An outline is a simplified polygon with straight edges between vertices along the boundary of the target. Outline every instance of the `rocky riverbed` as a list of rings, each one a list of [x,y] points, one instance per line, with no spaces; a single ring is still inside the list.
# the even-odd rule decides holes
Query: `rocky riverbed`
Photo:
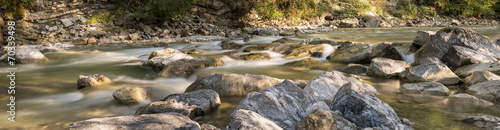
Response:
[[[499,129],[500,78],[500,44],[496,35],[500,30],[496,28],[485,32],[483,28],[448,27],[440,28],[399,30],[375,29],[329,30],[332,32],[308,34],[297,31],[290,35],[272,36],[249,33],[240,39],[218,38],[206,42],[182,41],[159,45],[148,43],[118,43],[112,46],[120,49],[101,46],[92,47],[68,44],[22,46],[17,49],[21,60],[20,74],[25,74],[26,78],[18,80],[24,87],[19,87],[20,122],[31,122],[35,125],[13,126],[22,129],[118,129],[139,129],[143,128],[160,129],[363,129],[367,128],[382,129]],[[402,40],[391,37],[403,34]],[[345,37],[339,34],[351,35],[356,37]],[[51,119],[44,117],[58,115]],[[372,33],[379,34],[377,38]]]

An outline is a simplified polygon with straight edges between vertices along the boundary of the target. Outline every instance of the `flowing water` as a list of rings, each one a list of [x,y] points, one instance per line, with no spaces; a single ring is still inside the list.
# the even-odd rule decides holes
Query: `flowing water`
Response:
[[[45,54],[51,61],[46,63],[18,65],[18,70],[16,74],[16,123],[7,120],[8,114],[4,112],[0,113],[0,117],[4,117],[0,122],[0,129],[67,129],[71,123],[92,118],[125,115],[132,115],[138,107],[163,98],[172,93],[181,93],[198,77],[213,73],[261,74],[284,79],[297,79],[310,80],[325,71],[283,66],[283,64],[305,58],[291,59],[285,59],[278,53],[266,50],[271,56],[271,60],[261,61],[237,61],[226,56],[220,57],[226,62],[225,66],[208,68],[199,70],[189,78],[156,78],[156,72],[139,67],[140,63],[126,62],[137,60],[146,61],[151,51],[164,49],[156,47],[148,48],[118,49],[117,50],[103,49],[96,51],[76,51],[60,53]],[[496,105],[488,108],[471,108],[451,106],[446,105],[447,97],[412,95],[404,95],[399,92],[399,86],[404,83],[397,79],[383,79],[364,76],[352,75],[359,77],[364,81],[375,86],[381,94],[377,97],[391,105],[400,117],[409,119],[415,123],[414,129],[476,129],[460,121],[460,113],[481,113],[500,116],[500,106]],[[350,41],[372,43],[404,41],[411,41],[418,30],[436,31],[441,28],[378,28],[374,29],[339,29],[333,32],[313,34],[307,37],[317,37],[341,41]],[[230,115],[243,97],[221,97],[222,105],[216,110],[195,120],[201,123],[209,123],[223,129],[228,124]],[[113,91],[126,86],[144,87],[156,90],[151,98],[139,104],[130,106],[122,105],[114,101],[112,95]],[[114,83],[80,91],[76,89],[76,81],[80,75],[86,75],[95,73],[103,74],[112,79]],[[196,48],[208,50],[210,52],[194,55],[219,56],[228,50],[220,50],[219,41],[188,44],[173,44],[167,47],[182,50],[187,50]],[[7,104],[9,100],[7,92],[7,70],[1,69],[0,74],[4,75],[0,80],[0,104]],[[324,62],[333,69],[338,70],[346,66],[345,64],[330,63],[326,62],[326,55],[334,52],[336,47],[324,44],[323,57],[316,57]],[[233,41],[243,45],[269,43],[282,37],[257,37],[248,42],[237,40]],[[492,37],[500,32],[499,28],[484,28],[473,28],[484,36]],[[407,54],[401,53],[406,61],[414,62],[413,53]],[[292,38],[291,44],[298,44],[304,38]],[[454,93],[462,91],[459,86],[451,89]],[[7,105],[0,105],[0,110],[7,110]],[[7,67],[3,63],[2,68]]]

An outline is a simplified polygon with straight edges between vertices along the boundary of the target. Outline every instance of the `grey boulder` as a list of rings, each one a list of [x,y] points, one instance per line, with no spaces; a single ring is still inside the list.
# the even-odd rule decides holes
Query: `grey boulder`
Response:
[[[130,116],[120,116],[114,117],[96,118],[90,119],[74,123],[69,126],[69,130],[86,130],[90,129],[97,130],[122,130],[126,129],[130,130],[149,129],[200,129],[199,124],[195,121],[194,121],[187,117],[177,113],[164,113],[162,114],[147,114],[138,116],[134,115]]]
[[[396,77],[407,67],[409,67],[411,64],[405,61],[391,60],[393,59],[383,58],[373,58],[367,73],[367,75],[385,78]]]
[[[248,110],[243,109],[239,109],[234,112],[231,116],[230,121],[227,127],[225,128],[228,130],[282,130],[282,128],[274,123],[274,122],[266,118],[255,112]]]
[[[312,113],[308,115],[305,119],[297,123],[296,128],[296,130],[355,130],[358,128],[355,124],[344,118],[340,115],[332,111],[317,110]]]
[[[448,96],[450,95],[450,91],[447,87],[440,83],[436,82],[422,82],[420,83],[410,83],[404,84],[401,88],[400,86],[400,91],[405,94],[422,94],[440,96]]]
[[[461,82],[461,79],[450,70],[446,65],[439,63],[434,63],[432,64],[428,64],[416,66],[408,67],[402,72],[400,73],[400,77],[408,82],[414,83],[417,82],[437,82],[441,83],[445,85],[452,85]]]
[[[467,93],[468,93],[482,99],[493,102],[500,102],[500,80],[491,80],[493,81],[489,81],[478,83],[468,87]]]
[[[500,80],[500,76],[494,74],[488,71],[478,71],[474,72],[466,78],[465,79],[465,83],[468,85],[472,85],[477,83],[484,82],[492,80]]]
[[[261,75],[243,74],[245,75],[237,74],[210,74],[199,78],[186,89],[185,92],[189,92],[194,91],[201,89],[211,89],[216,91],[219,95],[224,96],[242,96],[246,95],[250,92],[255,91],[260,91],[263,89],[274,86],[276,84],[277,84],[283,81],[277,78]]]

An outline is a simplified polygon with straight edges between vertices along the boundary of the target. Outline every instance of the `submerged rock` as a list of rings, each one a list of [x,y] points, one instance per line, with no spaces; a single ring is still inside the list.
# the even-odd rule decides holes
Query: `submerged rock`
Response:
[[[235,115],[236,111],[241,109],[253,111],[270,120],[279,126],[285,129],[295,129],[296,123],[304,119],[309,114],[318,109],[321,110],[328,110],[328,106],[323,102],[314,100],[316,99],[310,95],[305,91],[296,86],[295,84],[287,80],[272,87],[264,89],[259,92],[252,92],[248,93],[246,97],[242,100],[232,115]]]
[[[422,82],[420,83],[410,83],[404,84],[401,88],[400,86],[400,91],[405,94],[423,94],[439,96],[449,96],[450,94],[450,92],[448,88],[442,84],[437,82]]]
[[[411,64],[407,62],[403,61],[394,60],[386,58],[373,58],[369,68],[367,72],[367,75],[381,77],[385,78],[396,77],[407,67],[409,67]]]
[[[80,75],[79,79],[77,81],[77,88],[80,89],[87,87],[91,87],[93,86],[100,85],[108,83],[112,82],[111,81],[111,79],[110,79],[104,75],[98,74],[92,74],[94,75],[90,75],[86,76]]]
[[[327,67],[319,60],[315,58],[305,58],[307,59],[298,60],[300,61],[295,61],[284,64],[286,66],[303,67],[314,69],[328,70],[328,67]]]
[[[244,50],[243,48],[243,52],[250,52],[261,51],[270,50],[276,48],[276,47],[282,45],[279,43],[272,43],[268,44],[261,44],[248,47],[247,46]]]
[[[138,108],[135,114],[137,115],[146,114],[165,113],[172,112],[176,112],[192,118],[203,115],[217,108],[221,103],[219,96],[216,92],[212,90],[205,89],[203,90],[199,90],[192,92],[185,93],[179,94],[171,94],[161,101],[153,102],[145,106]]]
[[[145,88],[133,87],[125,87],[117,90],[113,93],[113,97],[116,101],[117,100],[123,104],[130,105],[139,103],[147,98],[147,90],[143,89]]]
[[[494,74],[488,71],[477,71],[475,72],[474,72],[469,76],[466,78],[465,79],[465,83],[468,85],[472,85],[477,83],[484,82],[492,80],[500,80],[500,76]]]
[[[357,85],[352,83],[348,83],[341,87],[335,96],[329,108],[333,111],[340,111],[343,115],[343,117],[349,120],[357,125],[359,129],[370,127],[376,127],[382,129],[401,129],[403,130],[412,129],[411,127],[404,124],[403,123],[391,107],[386,103],[380,100],[371,92]]]
[[[249,53],[251,54],[240,55],[238,58],[238,60],[256,61],[261,60],[269,60],[271,58],[269,53]]]
[[[234,49],[238,49],[242,47],[243,47],[243,45],[233,42],[222,42],[221,45],[222,49],[227,50]]]
[[[138,116],[132,115],[134,116],[119,116],[115,117],[95,118],[82,121],[71,124],[69,127],[70,130],[87,130],[92,129],[118,130],[127,129],[131,130],[140,129],[201,129],[197,122],[190,119],[189,118],[178,113],[164,113],[162,114],[146,114]]]
[[[460,108],[465,106],[472,107],[487,107],[493,105],[491,102],[480,99],[477,98],[471,95],[463,93],[459,93],[461,94],[455,94],[449,97],[449,102],[448,104],[453,107],[457,107]]]
[[[274,86],[276,84],[282,82],[282,80],[277,78],[261,75],[243,74],[245,75],[237,74],[209,74],[198,79],[187,88],[186,91],[187,92],[195,91],[201,89],[211,89],[216,91],[219,95],[224,96],[243,96],[250,92],[255,91],[260,91],[263,89]]]
[[[359,64],[349,64],[349,65],[341,70],[341,72],[352,74],[360,75],[367,74],[368,69],[369,67]]]
[[[417,82],[437,82],[441,83],[445,85],[452,85],[461,82],[461,79],[452,72],[448,67],[443,64],[439,63],[435,63],[431,64],[428,64],[416,66],[408,67],[402,72],[400,73],[400,77],[408,82],[414,83]]]
[[[241,109],[234,111],[231,117],[230,121],[226,129],[231,130],[282,130],[282,128],[270,120],[262,116],[258,113],[248,110],[242,109]]]
[[[493,81],[489,81],[478,83],[473,85],[468,88],[467,93],[468,93],[482,99],[493,102],[500,102],[500,80],[491,80]]]
[[[308,115],[305,119],[297,123],[296,128],[296,130],[356,130],[357,128],[355,124],[344,118],[342,116],[335,113],[331,111],[317,110],[312,113]]]
[[[202,57],[198,57],[191,59],[182,59],[174,61],[166,65],[162,71],[159,74],[160,77],[172,77],[170,78],[179,77],[188,77],[192,74],[197,70],[210,67],[216,67],[224,65],[225,63],[224,61],[218,58],[214,58],[201,56]]]
[[[496,61],[496,59],[490,56],[485,54],[465,47],[459,46],[453,46],[449,48],[448,53],[444,56],[443,57],[443,61],[447,63],[450,66],[456,68],[467,65],[472,64],[481,63],[492,62]]]
[[[464,77],[468,76],[475,72],[480,71],[488,71],[493,73],[497,75],[500,75],[500,62],[491,62],[487,63],[481,63],[464,66],[457,69],[453,72],[459,76]]]
[[[336,94],[339,89],[344,85],[348,83],[354,83],[370,92],[377,93],[377,90],[372,86],[368,84],[351,77],[347,77],[343,75],[343,73],[336,71],[329,71],[331,72],[326,72],[309,81],[309,82],[304,89],[307,92],[315,98],[328,104],[332,101]]]

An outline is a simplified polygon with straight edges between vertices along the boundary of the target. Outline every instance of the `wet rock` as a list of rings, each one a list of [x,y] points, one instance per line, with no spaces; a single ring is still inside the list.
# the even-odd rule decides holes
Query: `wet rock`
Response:
[[[495,130],[500,129],[500,117],[497,117],[489,115],[485,115],[483,116],[469,116],[462,120],[465,121],[463,122],[469,123],[476,127],[483,128],[481,129],[486,129]]]
[[[249,52],[262,51],[269,50],[273,49],[278,46],[282,44],[276,43],[271,43],[269,44],[261,44],[253,46],[247,47],[244,49],[243,48],[243,52]]]
[[[317,110],[312,113],[308,115],[305,119],[297,123],[296,128],[298,130],[356,130],[357,128],[355,124],[344,118],[342,116],[330,111]]]
[[[254,36],[252,35],[248,35],[246,36],[245,36],[243,41],[245,42],[249,42],[250,40],[254,38]]]
[[[417,66],[431,64],[443,64],[440,59],[439,59],[435,57],[426,57],[428,58],[424,58],[416,60],[412,65],[413,66]]]
[[[255,91],[260,91],[263,89],[274,86],[274,85],[283,81],[280,79],[271,77],[263,75],[257,75],[247,74],[243,75],[237,74],[211,74],[202,77],[198,79],[187,88],[186,91],[187,92],[195,91],[201,89],[211,89],[216,91],[219,95],[224,96],[243,96],[250,92]]]
[[[477,71],[475,72],[474,72],[469,76],[466,78],[465,79],[465,83],[468,85],[472,85],[477,83],[484,82],[492,80],[500,80],[500,76],[494,74],[488,71]]]
[[[340,22],[339,27],[348,28],[353,28],[358,26],[359,24],[359,20],[355,18],[345,18],[347,19],[342,19]]]
[[[329,71],[331,72],[326,72],[309,81],[309,82],[304,89],[304,90],[317,99],[324,102],[328,104],[330,104],[330,103],[337,93],[338,90],[344,85],[348,83],[354,83],[370,92],[377,93],[377,90],[372,86],[368,84],[351,77],[347,77],[343,75],[343,73],[336,71]]]
[[[435,34],[428,43],[423,46],[417,51],[415,55],[417,59],[429,57],[436,57],[441,59],[448,51],[451,47],[455,45],[464,47],[469,48],[478,52],[480,52],[500,60],[500,45],[494,43],[491,39],[472,30],[468,29],[461,28],[455,27],[450,27],[442,29]]]
[[[491,102],[480,99],[477,98],[471,95],[463,93],[459,93],[461,94],[455,94],[449,97],[449,105],[453,107],[462,107],[466,106],[473,107],[487,107],[493,105]]]
[[[174,49],[164,49],[166,50],[156,51],[152,52],[150,56],[148,61],[144,62],[141,66],[145,68],[150,68],[154,70],[158,70],[158,71],[162,70],[169,64],[175,61],[182,59],[188,60],[194,58],[192,57]]]
[[[145,89],[137,87],[126,87],[116,90],[113,94],[113,98],[123,104],[130,105],[139,103],[147,98],[147,92]]]
[[[413,45],[415,45],[419,48],[425,44],[425,43],[430,42],[430,41],[432,37],[436,32],[430,31],[418,31],[413,41]]]
[[[295,32],[293,31],[283,31],[279,33],[279,36],[283,36],[288,37],[295,36]]]
[[[331,55],[327,57],[331,63],[332,62],[345,63],[345,64],[354,63],[365,59],[369,56],[368,51],[370,51],[371,47],[370,44],[364,43],[344,43],[336,49]]]
[[[329,69],[327,67],[323,65],[321,61],[315,58],[305,58],[307,59],[298,60],[300,61],[295,61],[284,64],[286,66],[303,67],[314,69],[318,69],[327,70]]]
[[[407,83],[400,87],[400,91],[405,94],[422,94],[440,96],[449,96],[450,94],[450,92],[448,88],[442,84],[437,82],[422,82],[420,83]]]
[[[25,46],[20,46],[22,47],[17,47],[14,52],[15,52],[15,62],[18,63],[25,64],[32,63],[36,63],[47,62],[48,60],[49,59],[38,50],[33,48],[29,48]],[[8,60],[7,55],[9,54],[4,54],[4,56],[2,56],[2,59]]]
[[[380,100],[371,92],[357,85],[352,83],[348,83],[341,87],[335,96],[330,107],[332,111],[340,111],[343,115],[343,117],[349,120],[357,125],[359,129],[370,127],[376,127],[382,129],[412,129],[411,127],[406,125],[402,123],[400,119],[391,107],[386,103]]]
[[[367,74],[368,69],[369,67],[359,64],[349,64],[349,65],[341,70],[341,72],[352,74],[361,75]]]
[[[482,99],[493,102],[500,102],[500,80],[491,80],[493,81],[489,81],[478,83],[468,87],[467,93],[468,93]]]
[[[222,130],[210,124],[204,124],[202,125],[201,126],[201,130]]]
[[[385,78],[396,77],[407,67],[409,67],[411,64],[407,62],[403,61],[394,60],[386,58],[373,58],[369,68],[367,72],[367,75],[381,77]]]
[[[461,79],[446,66],[443,64],[438,63],[434,63],[432,64],[428,64],[416,66],[408,67],[402,72],[400,73],[400,77],[408,82],[412,83],[419,82],[438,82],[445,85],[452,85],[461,82]]]
[[[262,116],[258,113],[248,110],[242,109],[241,109],[234,111],[231,117],[230,121],[226,129],[231,130],[237,130],[235,129],[242,130],[258,130],[256,129],[263,130],[283,130],[282,128],[270,120]]]
[[[188,77],[196,71],[200,69],[211,67],[216,67],[224,65],[225,63],[224,61],[218,58],[214,58],[201,56],[202,57],[198,57],[191,59],[182,59],[171,62],[164,67],[164,68],[159,74],[160,77],[168,77],[172,78],[177,77]]]
[[[497,75],[500,75],[500,62],[489,62],[487,63],[481,63],[464,66],[459,68],[454,71],[458,76],[465,77],[470,75],[475,72],[480,71],[488,71],[493,73]]]
[[[285,129],[295,129],[296,123],[304,119],[309,114],[318,109],[323,110],[328,110],[328,106],[324,102],[318,101],[313,97],[303,90],[298,87],[293,83],[285,79],[285,81],[274,86],[269,88],[264,89],[259,92],[252,92],[248,93],[246,97],[242,100],[232,115],[238,110],[242,109],[247,110],[253,111],[270,120],[279,126]]]
[[[392,59],[395,60],[402,60],[402,56],[400,54],[398,50],[389,43],[383,42],[385,43],[380,43],[373,46],[372,47],[370,52],[369,50],[369,55],[368,59],[363,60],[362,63],[370,63],[372,58],[381,57]]]
[[[87,87],[91,87],[93,86],[100,85],[112,82],[111,79],[110,79],[104,75],[98,74],[92,74],[94,75],[90,75],[86,76],[80,75],[79,79],[77,81],[77,88],[80,89]]]
[[[323,39],[315,37],[316,38],[312,38],[304,40],[301,42],[308,44],[306,45],[311,45],[326,44],[334,44],[337,42],[325,39]]]
[[[243,47],[243,45],[233,42],[222,42],[221,45],[222,49],[227,50],[234,49],[238,49],[242,47]]]
[[[261,60],[268,60],[272,57],[269,56],[271,55],[267,53],[252,53],[248,54],[240,55],[238,58],[238,60],[256,61]]]
[[[289,49],[282,53],[285,55],[285,58],[289,58],[291,59],[304,57],[308,57],[313,55],[314,54],[321,54],[323,50],[323,46],[321,45],[292,45]]]
[[[198,116],[204,115],[220,106],[221,102],[219,96],[215,91],[207,89],[202,89],[204,90],[199,90],[191,92],[176,94],[171,94],[161,101],[153,102],[145,106],[138,108],[135,114],[137,115],[146,114],[165,113],[172,112],[176,112],[191,118]]]
[[[481,63],[492,62],[496,61],[496,59],[490,56],[480,52],[478,52],[468,48],[460,46],[453,46],[449,48],[448,53],[444,56],[443,57],[443,62],[445,62],[450,66],[456,68],[467,65],[472,64]]]
[[[70,19],[60,19],[61,23],[65,26],[63,27],[68,27],[74,24]]]
[[[201,129],[198,123],[189,119],[189,118],[178,113],[165,113],[163,114],[146,114],[139,116],[119,116],[115,117],[95,118],[87,120],[74,123],[69,126],[69,130],[77,130],[98,129],[114,130],[123,129],[131,129],[129,130],[136,129]]]
[[[183,53],[188,54],[199,54],[209,52],[207,50],[197,49],[193,49],[186,51]]]

